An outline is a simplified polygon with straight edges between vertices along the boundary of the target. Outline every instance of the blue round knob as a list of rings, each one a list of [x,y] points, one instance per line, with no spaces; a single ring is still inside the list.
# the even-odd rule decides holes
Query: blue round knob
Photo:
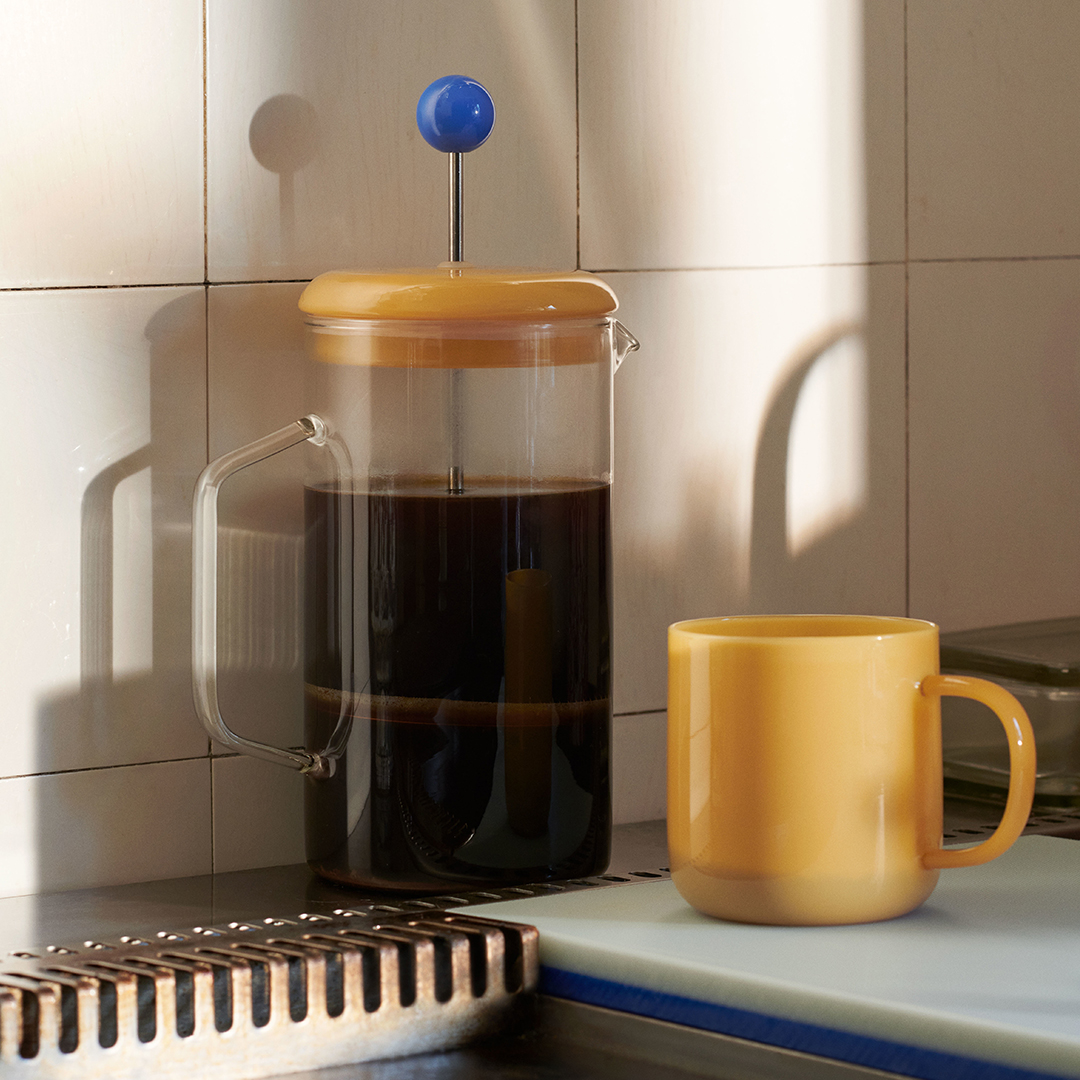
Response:
[[[460,153],[472,151],[484,143],[490,134],[495,120],[494,104],[486,89],[478,81],[462,76],[447,76],[436,80],[427,87],[419,98],[416,115],[418,127],[425,140],[434,148],[445,153]]]

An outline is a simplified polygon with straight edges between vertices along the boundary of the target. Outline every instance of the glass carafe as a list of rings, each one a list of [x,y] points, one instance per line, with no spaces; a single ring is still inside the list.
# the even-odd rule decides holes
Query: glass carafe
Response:
[[[593,275],[494,271],[446,263],[428,272],[326,274],[309,284],[300,302],[309,327],[305,415],[292,426],[213,462],[200,479],[195,502],[194,676],[197,711],[212,737],[234,749],[300,769],[306,774],[306,854],[313,870],[333,880],[370,887],[425,890],[588,875],[606,867],[610,848],[612,375],[635,341],[611,316],[617,304],[609,288]],[[281,749],[236,736],[221,718],[216,699],[216,492],[226,477],[236,470],[301,441],[310,443],[305,496],[305,748]]]

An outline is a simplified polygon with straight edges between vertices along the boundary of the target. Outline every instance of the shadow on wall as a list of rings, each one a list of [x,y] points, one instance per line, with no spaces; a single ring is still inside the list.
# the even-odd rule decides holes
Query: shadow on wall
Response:
[[[307,450],[301,446],[240,471],[225,482],[219,495],[219,692],[222,715],[238,734],[279,745],[294,746],[303,743],[302,715],[301,604],[303,531],[303,496]],[[265,285],[211,287],[210,292],[210,456],[215,458],[283,427],[302,416],[304,333],[297,302],[303,286],[294,282]]]
[[[206,460],[206,294],[195,290],[163,306],[145,326],[148,342],[149,440],[103,469],[85,487],[80,510],[79,687],[42,696],[37,712],[36,770],[46,772],[168,761],[207,755],[209,742],[193,711],[190,678],[191,498],[196,474]],[[295,505],[301,493],[294,461],[284,474],[272,464],[260,475],[232,480],[222,493],[220,542],[221,708],[240,731],[290,744],[300,742],[299,590],[301,541]],[[231,445],[211,448],[217,454],[282,425],[260,405],[267,396],[283,402],[290,415],[297,405],[287,369],[295,368],[299,326],[294,285],[214,289],[230,297],[218,306],[221,371],[210,385],[219,391],[217,429]],[[76,778],[49,791],[70,793],[74,805],[54,795],[37,806],[37,889],[63,888],[132,862],[144,850],[140,806],[123,804],[122,783],[106,787],[116,793],[115,805],[91,805],[73,795],[81,786]],[[247,138],[256,161],[278,176],[280,245],[287,258],[295,245],[294,175],[318,153],[318,126],[312,105],[295,95],[280,95],[265,101],[252,118]],[[260,290],[288,292],[260,302]],[[261,430],[235,432],[247,421]],[[127,560],[135,548],[137,566]],[[147,408],[140,397],[134,411]]]
[[[617,711],[663,710],[666,684],[666,625],[696,617],[778,612],[904,613],[904,403],[901,268],[886,267],[864,274],[860,268],[812,268],[759,273],[685,275],[695,292],[687,297],[673,275],[625,275],[619,288],[626,291],[628,326],[641,309],[643,350],[618,376],[616,516]],[[707,304],[705,317],[687,315]]]
[[[752,459],[752,503],[748,541],[737,523],[738,483],[713,455],[701,454],[682,469],[682,503],[672,539],[656,546],[666,554],[648,558],[649,567],[636,567],[621,576],[631,583],[651,574],[672,589],[671,598],[686,618],[713,615],[792,611],[807,603],[807,583],[835,576],[836,560],[850,555],[851,541],[845,530],[867,510],[869,481],[863,476],[863,492],[839,505],[834,497],[808,542],[797,543],[792,529],[791,482],[795,420],[809,379],[842,343],[861,347],[864,332],[856,321],[840,321],[810,338],[781,366],[784,373],[765,407]],[[851,447],[862,459],[855,464],[865,470],[866,446]],[[819,593],[810,603],[819,603],[826,598]],[[854,418],[847,416],[840,421],[850,426]],[[816,432],[827,440],[832,432]],[[621,482],[633,482],[623,474]]]
[[[196,472],[204,460],[204,299],[201,291],[188,293],[162,307],[145,327],[149,346],[149,442],[101,470],[85,487],[81,506],[79,616],[80,680],[78,691],[43,697],[36,716],[38,771],[79,770],[205,755],[208,744],[193,714],[190,685],[190,501]],[[92,879],[101,869],[126,865],[142,845],[140,807],[123,804],[116,786],[118,805],[100,805],[76,798],[80,783],[75,777],[70,784],[41,787],[51,795],[37,806],[37,887],[44,890]],[[55,797],[58,791],[70,794],[77,804],[69,805]]]
[[[249,127],[248,138],[252,153],[260,165],[279,177],[279,196],[280,254],[283,262],[290,263],[296,258],[295,210],[295,174],[317,156],[320,139],[318,117],[314,108],[307,100],[295,94],[283,94],[271,97],[262,103],[253,116]]]
[[[844,522],[859,515],[866,493],[848,492],[863,497],[826,507],[826,521],[817,527],[818,538],[806,546],[796,544],[793,533],[790,477],[792,472],[792,438],[796,413],[812,373],[832,350],[849,339],[859,342],[863,329],[855,322],[845,321],[826,328],[802,347],[785,367],[786,375],[773,392],[762,421],[754,460],[750,552],[749,610],[756,613],[783,610],[796,601],[800,582],[834,572],[838,560],[852,558],[851,544],[843,534]],[[865,462],[866,445],[851,448]],[[847,423],[858,420],[848,415]],[[835,461],[823,464],[835,468]]]
[[[149,323],[150,442],[100,471],[85,487],[81,510],[80,601],[80,685],[78,693],[45,700],[38,714],[38,769],[45,771],[164,759],[177,744],[177,726],[193,720],[189,680],[190,498],[194,480],[193,465],[205,454],[201,446],[193,447],[193,436],[201,442],[202,418],[194,414],[190,357],[204,352],[204,301],[201,293],[192,293],[165,305]],[[117,564],[118,530],[115,519],[121,509],[132,544],[150,539],[151,600],[148,624],[118,627],[114,604],[118,579],[131,569]],[[149,639],[149,654],[139,670],[117,675],[113,645],[120,634],[129,638],[144,633]],[[143,491],[132,491],[130,500],[122,499],[124,485],[149,480]],[[189,738],[184,749],[195,749]]]
[[[303,331],[296,304],[301,285],[286,283],[210,288],[210,335],[207,339],[204,291],[193,292],[162,307],[147,324],[150,441],[98,473],[86,486],[81,508],[80,677],[79,690],[45,697],[38,710],[38,768],[44,772],[205,757],[209,742],[193,710],[190,675],[191,502],[195,479],[205,461],[206,349],[209,340],[211,454],[221,454],[296,419]],[[224,484],[220,500],[219,557],[219,690],[223,715],[242,734],[287,746],[302,743],[302,671],[300,645],[303,455],[299,450],[241,472]],[[103,874],[155,877],[150,835],[160,836],[160,819],[137,803],[125,804],[123,782],[104,786],[115,795],[109,805],[81,800],[79,775],[59,787],[65,799],[43,799],[38,807],[37,888],[48,890],[96,880]],[[122,555],[133,543],[150,546],[149,566],[134,608],[130,600],[132,569]],[[142,639],[141,663],[135,667],[125,661],[131,639]],[[86,785],[98,798],[102,785]],[[144,837],[144,819],[154,823]]]

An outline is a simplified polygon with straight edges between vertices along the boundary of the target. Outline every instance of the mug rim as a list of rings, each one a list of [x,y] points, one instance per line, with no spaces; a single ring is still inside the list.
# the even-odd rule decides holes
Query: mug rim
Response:
[[[896,616],[822,614],[767,614],[706,617],[676,622],[669,626],[669,633],[679,633],[708,640],[751,641],[806,641],[836,639],[880,639],[901,637],[906,634],[930,631],[937,633],[939,628],[932,621]],[[802,623],[808,632],[777,632],[784,623],[790,630]],[[852,628],[848,632],[839,628],[846,624]],[[771,623],[776,629],[766,629]],[[752,630],[755,625],[761,629]]]

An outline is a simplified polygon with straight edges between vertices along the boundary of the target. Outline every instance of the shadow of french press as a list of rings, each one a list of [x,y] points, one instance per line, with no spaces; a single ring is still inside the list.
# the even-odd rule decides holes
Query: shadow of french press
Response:
[[[91,728],[98,729],[108,722],[114,688],[113,658],[114,592],[114,502],[120,484],[152,466],[152,446],[147,444],[101,470],[86,486],[82,502],[80,540],[80,690],[84,714],[91,719]]]
[[[149,441],[101,469],[85,486],[80,509],[79,687],[42,696],[37,712],[37,767],[41,772],[79,770],[198,757],[207,753],[207,741],[195,717],[190,692],[190,502],[195,478],[205,460],[205,305],[202,290],[192,289],[161,307],[145,326],[149,347],[146,385]],[[70,866],[124,866],[139,849],[143,816],[138,806],[66,804],[61,796],[77,791],[78,785],[42,788],[37,814],[39,888],[65,887]],[[129,566],[121,553],[134,548],[147,552],[150,561]],[[137,656],[117,656],[116,642],[135,643]],[[146,409],[146,399],[131,401],[135,416]]]
[[[280,254],[283,262],[291,262],[296,256],[295,203],[295,174],[315,158],[319,148],[318,118],[314,107],[304,98],[291,94],[273,96],[263,102],[253,115],[249,128],[249,144],[255,159],[265,168],[279,177]]]
[[[84,488],[80,518],[80,685],[76,695],[69,692],[44,698],[38,712],[38,767],[44,771],[159,760],[205,752],[205,740],[194,718],[189,685],[190,499],[194,480],[205,458],[203,411],[204,302],[201,290],[188,293],[163,306],[149,322],[149,442],[102,469]],[[117,633],[114,597],[120,589],[130,591],[132,568],[119,564],[116,511],[124,486],[149,469],[148,496],[132,492],[133,512],[128,541],[140,545],[149,541],[150,575],[149,626],[121,630],[150,636],[141,668],[116,676],[113,645]]]

